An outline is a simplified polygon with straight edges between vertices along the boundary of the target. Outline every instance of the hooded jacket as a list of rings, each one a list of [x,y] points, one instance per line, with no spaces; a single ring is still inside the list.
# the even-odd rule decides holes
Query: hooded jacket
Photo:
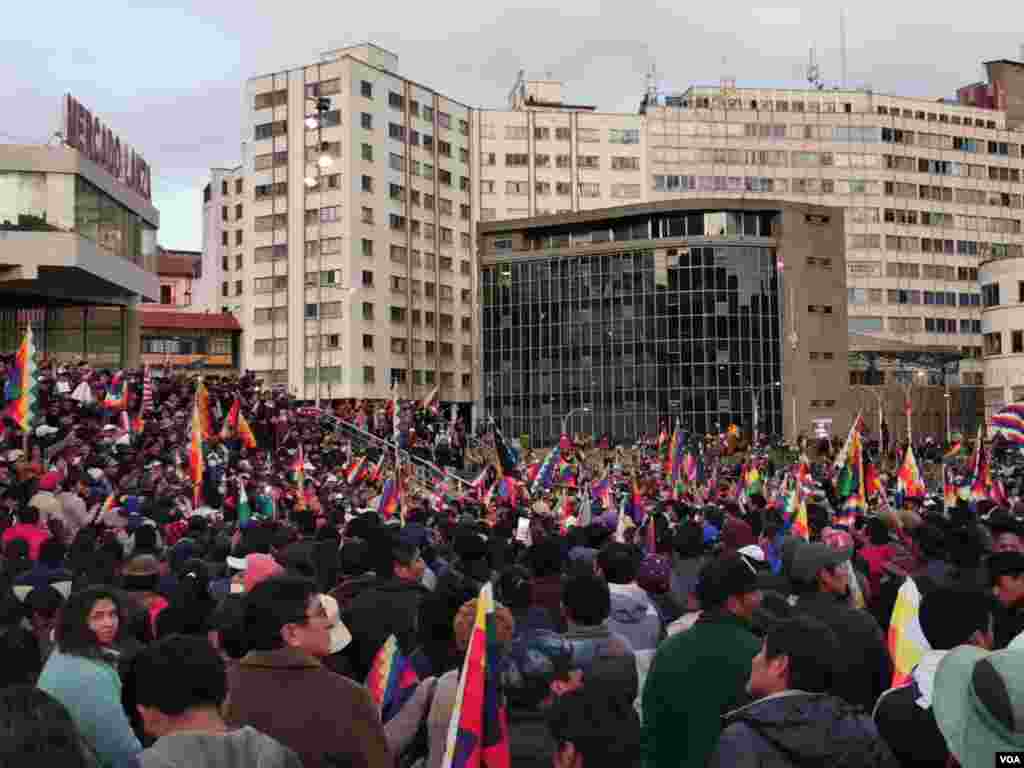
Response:
[[[302,768],[302,763],[296,754],[272,738],[248,726],[223,734],[214,734],[195,732],[174,733],[161,738],[127,764],[126,768],[232,768]]]
[[[610,629],[626,637],[634,651],[641,650],[648,650],[656,648],[663,634],[663,627],[660,615],[654,604],[643,590],[636,585],[609,584],[611,603],[611,608],[608,623]]]
[[[719,743],[708,764],[708,768],[778,768],[820,766],[824,768],[895,768],[899,765],[886,744],[879,736],[874,724],[861,710],[833,696],[792,690],[764,698],[729,713],[723,717],[724,728]]]
[[[380,580],[360,593],[351,603],[348,611],[343,617],[343,621],[352,633],[353,641],[347,652],[353,663],[353,673],[356,680],[365,680],[375,655],[389,636],[393,634],[402,642],[409,643],[414,636],[420,603],[429,591],[420,584],[396,578]]]

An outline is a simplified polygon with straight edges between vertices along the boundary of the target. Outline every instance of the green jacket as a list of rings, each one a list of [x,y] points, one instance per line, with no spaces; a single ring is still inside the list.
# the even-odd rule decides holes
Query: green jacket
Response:
[[[702,616],[692,628],[664,641],[656,652],[643,691],[642,755],[644,768],[703,768],[716,747],[721,730],[721,716],[747,701],[745,687],[750,675],[751,661],[760,650],[761,642],[750,632],[748,622],[726,612]]]

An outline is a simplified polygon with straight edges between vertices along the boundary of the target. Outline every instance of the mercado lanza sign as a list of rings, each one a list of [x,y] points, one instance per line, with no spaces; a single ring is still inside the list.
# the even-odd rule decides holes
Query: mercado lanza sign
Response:
[[[80,151],[104,169],[120,182],[147,200],[151,200],[151,169],[144,159],[118,137],[95,116],[72,96],[67,93],[64,106],[64,143]]]

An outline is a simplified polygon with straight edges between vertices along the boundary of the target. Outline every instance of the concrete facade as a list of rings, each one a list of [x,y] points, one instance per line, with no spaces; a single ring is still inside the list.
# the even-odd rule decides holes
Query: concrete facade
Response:
[[[77,305],[108,306],[120,319],[102,323],[105,331],[95,339],[104,346],[97,359],[112,359],[121,366],[134,367],[140,362],[138,305],[142,300],[159,301],[160,295],[156,267],[159,212],[144,198],[75,149],[63,146],[32,146],[0,144],[0,300],[5,311],[3,338],[9,344],[28,323],[39,332],[40,352],[89,357],[88,311],[62,313],[58,309]],[[80,329],[81,344],[73,350],[57,334],[51,341],[52,329],[66,327]]]
[[[366,44],[325,53],[317,63],[250,79],[246,87],[250,136],[242,169],[215,173],[206,203],[206,247],[229,257],[222,265],[221,304],[237,314],[245,330],[242,363],[269,383],[283,384],[299,398],[322,397],[388,398],[394,381],[403,397],[424,397],[437,385],[443,402],[469,402],[472,391],[472,331],[473,327],[471,109],[397,73],[397,57],[374,45]],[[305,126],[319,96],[331,101],[320,129]],[[218,180],[227,182],[230,193],[218,202]],[[330,156],[329,166],[317,162],[322,155]]]
[[[982,321],[985,374],[985,414],[987,419],[1008,403],[1024,401],[1024,257],[986,261],[981,264],[980,273],[984,307]]]

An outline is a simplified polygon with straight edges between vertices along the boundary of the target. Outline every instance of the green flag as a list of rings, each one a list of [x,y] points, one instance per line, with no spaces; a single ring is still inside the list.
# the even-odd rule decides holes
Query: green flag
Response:
[[[239,483],[239,492],[237,508],[238,524],[242,525],[246,524],[252,517],[252,511],[245,488],[244,483]]]

